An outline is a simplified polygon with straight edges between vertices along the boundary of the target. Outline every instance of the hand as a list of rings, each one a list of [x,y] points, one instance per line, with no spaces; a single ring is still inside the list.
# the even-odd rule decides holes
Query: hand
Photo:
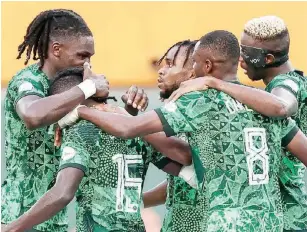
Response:
[[[109,82],[107,81],[105,76],[101,74],[94,74],[92,71],[88,62],[85,62],[84,65],[84,69],[83,80],[89,79],[93,81],[95,85],[96,89],[96,93],[95,96],[98,97],[104,98],[108,97],[109,93]]]
[[[129,115],[130,117],[130,115],[124,108],[117,106],[116,106],[109,104],[100,104],[95,106],[95,109],[106,112],[116,113],[125,115]]]
[[[193,79],[181,83],[179,88],[171,94],[171,95],[166,101],[166,103],[171,101],[175,101],[180,97],[185,94],[193,91],[197,91],[206,90],[210,87],[213,87],[215,82],[217,79],[213,77],[201,77]]]
[[[61,145],[62,132],[60,127],[59,126],[57,127],[56,128],[54,135],[54,146],[56,147],[60,147]]]
[[[58,124],[61,129],[66,127],[69,126],[70,126],[76,123],[76,122],[79,118],[78,112],[78,108],[83,107],[85,107],[85,105],[78,105],[78,106],[66,115],[61,119],[58,122]]]
[[[129,113],[136,116],[139,110],[144,111],[145,111],[148,106],[149,100],[146,93],[145,93],[143,89],[139,88],[136,86],[131,86],[127,92],[122,96],[122,100],[125,104],[125,108]]]

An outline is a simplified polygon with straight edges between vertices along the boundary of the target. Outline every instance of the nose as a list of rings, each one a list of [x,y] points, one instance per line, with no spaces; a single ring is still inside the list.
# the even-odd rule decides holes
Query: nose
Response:
[[[165,74],[165,70],[162,68],[158,71],[158,82],[161,83],[162,82],[162,78]]]

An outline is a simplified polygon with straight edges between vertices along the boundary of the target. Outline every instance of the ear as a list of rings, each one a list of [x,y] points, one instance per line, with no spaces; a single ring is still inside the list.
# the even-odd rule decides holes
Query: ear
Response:
[[[270,54],[269,54],[267,55],[266,55],[265,59],[265,63],[268,64],[270,64],[274,62],[275,60],[275,59],[274,55]]]
[[[213,64],[209,59],[206,59],[204,63],[203,68],[204,73],[208,74],[212,72]]]
[[[62,47],[60,43],[56,41],[57,42],[53,42],[51,46],[51,53],[56,57],[60,57],[61,50],[61,46]]]

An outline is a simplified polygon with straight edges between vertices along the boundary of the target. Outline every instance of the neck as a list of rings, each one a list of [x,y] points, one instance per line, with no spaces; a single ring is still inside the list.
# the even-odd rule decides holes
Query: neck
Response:
[[[237,72],[238,68],[237,66],[233,66],[223,70],[222,68],[217,72],[211,75],[218,79],[225,81],[234,81],[238,80],[237,77]]]
[[[48,61],[49,60],[45,60],[44,66],[43,66],[42,70],[47,76],[49,80],[52,80],[58,70],[57,70],[53,67],[52,66]]]
[[[294,70],[294,68],[291,63],[292,62],[288,61],[282,65],[278,67],[272,68],[271,67],[269,71],[268,69],[268,74],[264,79],[263,77],[263,82],[267,85],[277,76],[281,74],[284,74]]]

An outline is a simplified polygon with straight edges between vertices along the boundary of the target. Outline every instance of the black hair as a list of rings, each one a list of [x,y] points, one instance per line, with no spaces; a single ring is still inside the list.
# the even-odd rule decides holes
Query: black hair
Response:
[[[68,68],[64,70],[57,72],[50,85],[49,90],[49,95],[52,95],[61,93],[70,89],[75,86],[79,84],[83,81],[83,75],[84,69],[79,67],[75,67],[71,68]],[[106,99],[111,99],[117,102],[117,98],[111,96],[106,98],[92,97],[90,98],[92,99],[99,103],[106,103]]]
[[[18,46],[18,54],[17,58],[19,60],[27,47],[25,66],[31,58],[31,54],[33,53],[33,60],[40,60],[40,69],[43,67],[45,59],[49,58],[48,57],[48,51],[49,41],[55,38],[60,37],[77,36],[81,35],[86,36],[92,36],[92,33],[86,23],[80,15],[75,12],[71,10],[65,9],[55,9],[51,10],[44,11],[37,15],[29,25],[27,29],[26,34],[24,37],[24,41]]]
[[[240,55],[240,49],[239,42],[235,35],[228,31],[222,30],[215,30],[203,36],[200,40],[200,47],[206,48],[216,53],[227,61],[229,60],[233,62],[233,64],[238,64]]]
[[[158,60],[156,64],[159,65],[160,65],[163,60],[170,50],[175,47],[178,46],[176,53],[174,55],[173,64],[177,63],[176,62],[176,59],[179,52],[182,46],[183,47],[187,47],[187,50],[185,59],[183,64],[183,68],[185,66],[191,54],[191,52],[194,48],[196,44],[199,41],[195,40],[193,41],[189,40],[185,40],[176,43],[169,48],[162,57]]]
[[[61,93],[79,84],[83,81],[83,73],[84,69],[82,68],[70,68],[57,72],[50,85],[49,92],[50,95]]]

